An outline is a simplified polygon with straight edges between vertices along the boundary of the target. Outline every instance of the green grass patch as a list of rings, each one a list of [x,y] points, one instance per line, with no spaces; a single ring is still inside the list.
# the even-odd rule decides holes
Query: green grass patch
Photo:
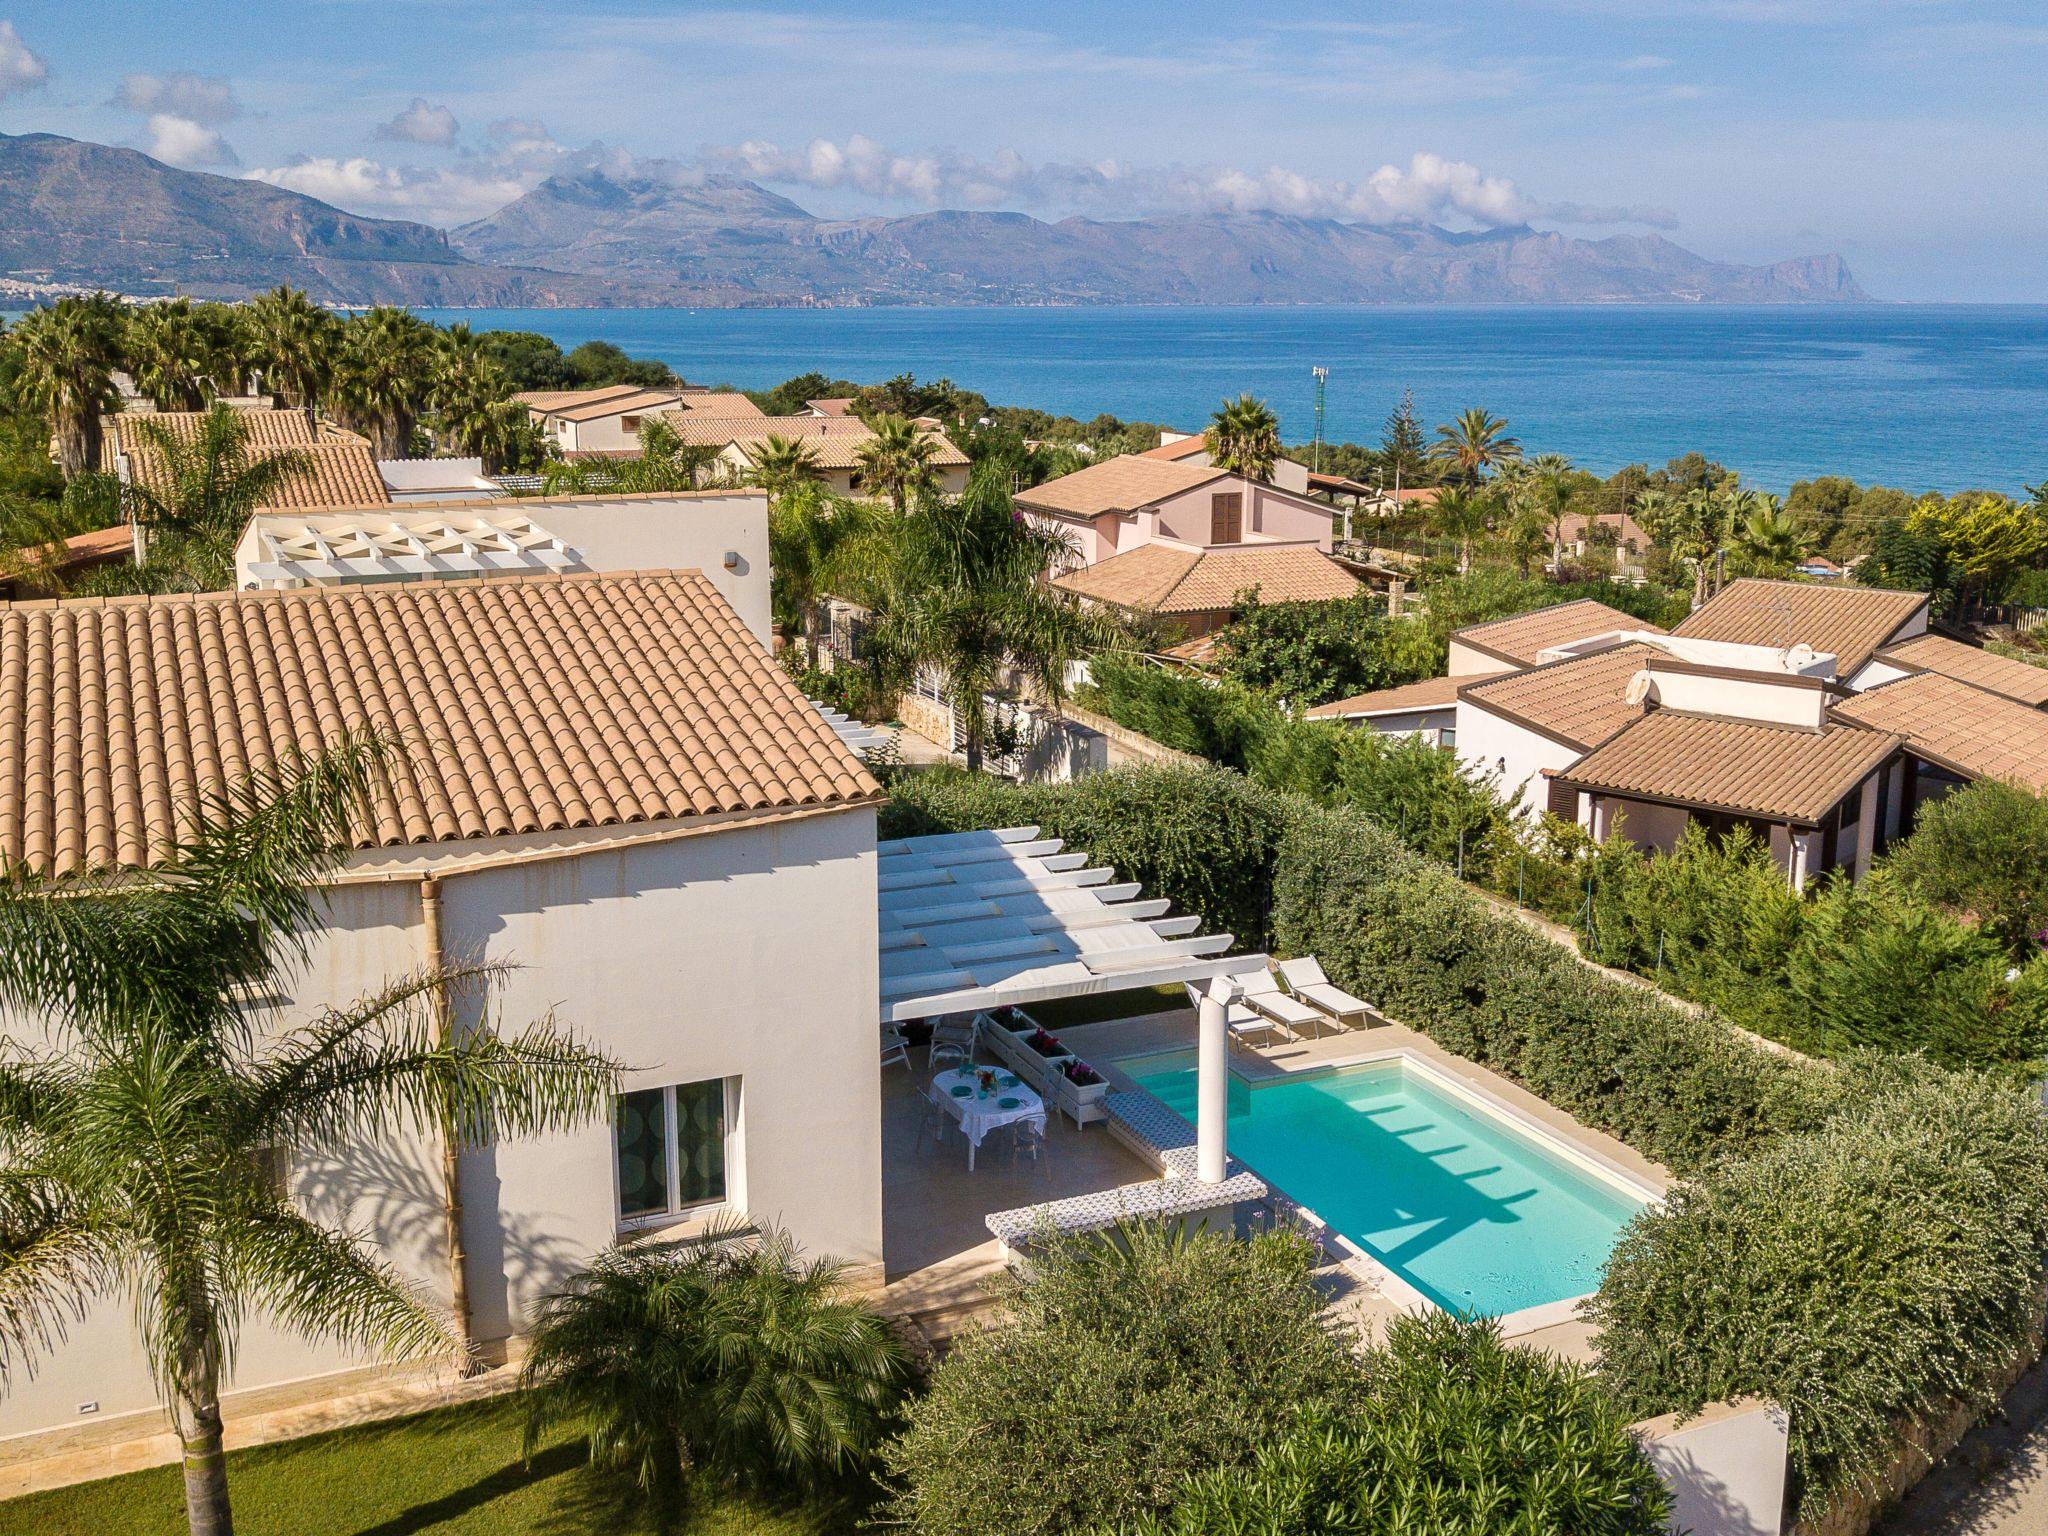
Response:
[[[522,1409],[517,1399],[502,1397],[233,1453],[228,1459],[236,1525],[241,1536],[610,1536],[832,1536],[856,1529],[867,1510],[872,1491],[863,1489],[831,1502],[777,1505],[701,1485],[677,1517],[664,1525],[655,1519],[632,1482],[589,1467],[584,1440],[565,1431],[540,1445],[529,1465],[521,1455]],[[0,1536],[183,1536],[186,1525],[178,1468],[165,1467],[0,1502]]]

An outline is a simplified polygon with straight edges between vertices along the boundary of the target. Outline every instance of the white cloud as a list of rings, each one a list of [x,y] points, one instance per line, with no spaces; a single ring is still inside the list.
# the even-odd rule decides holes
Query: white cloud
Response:
[[[156,113],[147,118],[148,153],[165,163],[190,169],[233,166],[239,164],[238,158],[217,130],[185,117],[170,113]]]
[[[487,167],[439,168],[427,169],[388,165],[363,157],[306,157],[288,165],[252,168],[246,175],[366,215],[415,219],[441,225],[465,222],[491,212],[522,195],[531,183],[517,175]]]
[[[209,127],[218,127],[234,119],[240,111],[229,80],[183,72],[171,72],[162,74],[130,73],[124,76],[111,104],[145,117],[166,115]]]
[[[1670,68],[1673,62],[1670,58],[1661,55],[1645,53],[1636,55],[1621,61],[1618,67],[1624,71],[1637,72],[1648,72]]]
[[[1310,177],[1278,165],[1255,171],[1232,167],[1133,167],[1114,160],[1032,163],[1010,150],[988,159],[948,152],[902,153],[857,134],[841,143],[820,138],[797,150],[758,140],[703,150],[703,165],[765,182],[827,190],[849,190],[876,198],[923,205],[1010,206],[1120,214],[1186,212],[1277,213],[1380,224],[1448,221],[1495,227],[1531,222],[1673,224],[1671,215],[1659,209],[1600,207],[1536,200],[1507,178],[1487,175],[1469,163],[1418,152],[1405,167],[1385,164],[1361,181]]]
[[[23,42],[11,21],[0,19],[0,98],[41,87],[48,78],[48,64]]]
[[[452,111],[446,105],[432,105],[423,97],[415,96],[407,108],[376,128],[376,138],[424,145],[445,146],[454,143],[460,128]]]

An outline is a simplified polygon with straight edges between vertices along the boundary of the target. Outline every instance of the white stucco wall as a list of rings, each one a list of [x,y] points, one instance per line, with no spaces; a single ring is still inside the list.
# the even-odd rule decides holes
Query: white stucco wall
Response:
[[[1465,677],[1497,673],[1512,668],[1514,664],[1505,662],[1498,657],[1479,650],[1452,637],[1449,646],[1446,676]]]
[[[444,935],[449,954],[514,965],[489,1006],[507,1027],[551,1013],[631,1065],[629,1088],[738,1076],[741,1080],[736,1163],[747,1213],[784,1226],[810,1251],[871,1265],[881,1259],[880,1088],[877,1064],[874,811],[863,808],[788,822],[594,850],[572,858],[444,878]],[[465,1234],[475,1330],[484,1339],[518,1330],[536,1298],[614,1236],[616,1207],[610,1125],[601,1122],[546,1139],[506,1143],[464,1155]],[[445,1303],[437,1149],[398,1137],[381,1145],[295,1151],[292,1186],[305,1208],[370,1232],[389,1261]],[[100,1306],[0,1398],[0,1436],[83,1424],[156,1403],[126,1306]],[[397,880],[335,888],[307,965],[293,975],[284,1025],[357,998],[423,963],[417,882]],[[231,1390],[295,1380],[371,1363],[339,1349],[276,1333],[258,1318],[243,1327]],[[415,854],[386,863],[418,866]],[[471,857],[491,845],[461,845]]]
[[[1313,543],[1326,554],[1333,546],[1331,508],[1281,493],[1271,487],[1235,480],[1218,480],[1157,503],[1152,535],[1198,546],[1211,545],[1213,495],[1236,492],[1244,495],[1241,534],[1243,543]]]
[[[1503,798],[1517,804],[1523,814],[1538,815],[1546,808],[1547,786],[1542,769],[1563,770],[1584,755],[1578,749],[1553,740],[1494,713],[1469,700],[1460,700],[1456,709],[1456,752],[1462,764],[1474,774],[1494,777]]]
[[[1822,687],[1777,679],[1767,673],[1735,678],[1656,667],[1650,667],[1659,706],[1694,713],[1816,728],[1824,723],[1829,695]]]
[[[1688,1420],[1672,1414],[1633,1425],[1631,1429],[1673,1498],[1671,1528],[1703,1536],[1778,1536],[1782,1529],[1786,1482],[1789,1417],[1779,1406],[1750,1398],[1712,1404]]]

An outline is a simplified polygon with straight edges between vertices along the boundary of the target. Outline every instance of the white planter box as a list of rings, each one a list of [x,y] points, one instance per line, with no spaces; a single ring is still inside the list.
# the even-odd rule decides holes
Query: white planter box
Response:
[[[1101,1102],[1110,1087],[1106,1081],[1085,1086],[1072,1084],[1059,1068],[1076,1058],[1068,1051],[1049,1058],[1040,1054],[1027,1043],[1031,1033],[1038,1027],[1034,1019],[1024,1031],[1013,1033],[986,1013],[982,1017],[981,1037],[990,1052],[1011,1068],[1056,1111],[1067,1115],[1079,1127],[1107,1118]]]

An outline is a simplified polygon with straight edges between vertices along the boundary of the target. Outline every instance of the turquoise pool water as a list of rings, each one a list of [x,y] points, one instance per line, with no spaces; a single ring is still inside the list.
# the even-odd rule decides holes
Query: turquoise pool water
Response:
[[[1499,1315],[1596,1290],[1602,1268],[1619,1232],[1643,1203],[1551,1152],[1511,1123],[1473,1107],[1395,1060],[1251,1087],[1233,1073],[1229,1086],[1229,1150],[1258,1173],[1447,1310]],[[1193,1122],[1196,1114],[1196,1076],[1193,1052],[1119,1063],[1132,1079]]]

